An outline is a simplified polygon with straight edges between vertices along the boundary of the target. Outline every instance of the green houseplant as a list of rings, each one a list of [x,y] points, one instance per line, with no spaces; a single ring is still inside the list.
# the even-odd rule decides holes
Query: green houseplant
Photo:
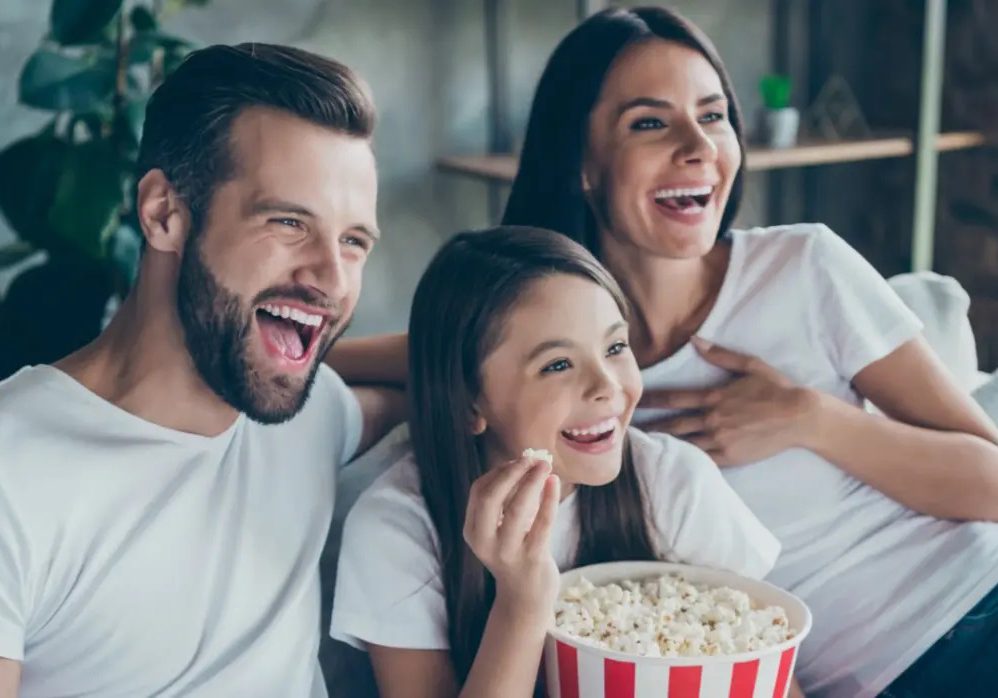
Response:
[[[773,74],[762,76],[759,87],[764,107],[761,123],[761,131],[762,141],[771,147],[780,148],[790,147],[796,144],[800,118],[798,110],[791,105],[792,82],[788,76]]]
[[[145,106],[152,91],[192,48],[191,41],[161,31],[161,19],[187,5],[204,5],[206,0],[52,0],[48,33],[22,68],[18,81],[19,103],[51,113],[51,118],[38,133],[9,144],[0,153],[0,210],[18,239],[0,250],[0,270],[44,250],[47,261],[15,277],[0,308],[0,333],[7,341],[0,348],[0,379],[22,364],[51,361],[96,336],[109,297],[125,293],[135,274],[141,240],[132,208],[135,165]],[[50,311],[58,314],[42,320]]]

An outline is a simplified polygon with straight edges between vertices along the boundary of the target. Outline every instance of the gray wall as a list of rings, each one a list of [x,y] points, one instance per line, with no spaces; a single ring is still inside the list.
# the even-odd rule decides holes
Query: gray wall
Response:
[[[481,152],[487,145],[487,91],[482,0],[266,0],[213,0],[209,8],[191,8],[171,19],[169,28],[207,43],[259,40],[290,43],[338,58],[354,67],[372,86],[381,116],[376,142],[381,182],[379,213],[385,238],[370,262],[361,303],[351,332],[356,334],[403,329],[407,320],[409,301],[423,267],[444,238],[458,229],[489,225],[487,188],[481,183],[436,172],[432,163],[439,154]],[[694,20],[715,40],[733,75],[734,82],[750,117],[758,104],[755,85],[770,63],[770,0],[682,0],[670,4]],[[510,55],[513,124],[519,141],[527,117],[532,91],[550,50],[575,21],[575,0],[508,0],[512,25]],[[37,129],[45,115],[16,105],[16,75],[46,28],[48,2],[41,0],[0,0],[0,120],[0,145]],[[761,223],[764,179],[752,176],[740,224]],[[0,219],[0,245],[11,236]]]

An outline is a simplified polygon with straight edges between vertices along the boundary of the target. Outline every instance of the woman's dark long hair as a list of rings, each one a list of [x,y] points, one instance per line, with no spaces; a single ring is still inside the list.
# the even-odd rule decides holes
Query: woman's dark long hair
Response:
[[[587,146],[590,115],[599,97],[605,77],[615,59],[627,48],[639,42],[656,38],[680,43],[701,53],[717,72],[728,103],[728,118],[738,139],[742,160],[723,214],[718,235],[728,230],[736,214],[742,195],[744,172],[744,153],[742,117],[728,74],[712,42],[699,28],[675,12],[657,6],[629,9],[609,9],[593,15],[570,32],[555,49],[540,79],[533,102],[518,170],[503,217],[503,224],[537,226],[561,232],[581,243],[599,259],[599,229],[582,188],[582,172]]]
[[[463,524],[472,483],[487,471],[479,439],[471,431],[474,407],[481,389],[481,365],[500,342],[509,313],[534,281],[556,274],[567,274],[587,279],[609,291],[626,318],[627,306],[622,292],[606,270],[582,246],[557,233],[533,228],[501,227],[485,231],[460,233],[445,244],[429,265],[415,292],[409,328],[409,356],[412,442],[420,473],[422,493],[438,535],[449,626],[450,652],[457,676],[463,683],[473,663],[495,595],[494,580],[463,540]],[[653,559],[657,555],[649,531],[645,497],[627,445],[620,475],[604,487],[577,487],[580,540],[575,562],[580,565],[618,559]]]

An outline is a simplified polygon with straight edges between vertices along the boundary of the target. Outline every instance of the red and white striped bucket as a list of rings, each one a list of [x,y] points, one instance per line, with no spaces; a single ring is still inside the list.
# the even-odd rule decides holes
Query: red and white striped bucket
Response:
[[[543,665],[547,698],[786,698],[799,646],[811,628],[811,614],[805,604],[794,596],[768,583],[713,569],[653,561],[604,563],[574,570],[562,574],[562,589],[574,585],[582,575],[597,585],[631,579],[637,580],[678,571],[689,581],[734,588],[746,592],[757,604],[781,606],[786,610],[790,626],[797,631],[794,638],[772,648],[735,655],[698,657],[643,657],[606,650],[579,642],[558,629],[549,631],[545,646]]]

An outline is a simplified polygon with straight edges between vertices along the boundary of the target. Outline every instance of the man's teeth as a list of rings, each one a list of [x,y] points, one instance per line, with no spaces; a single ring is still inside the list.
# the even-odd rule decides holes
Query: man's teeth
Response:
[[[707,196],[713,192],[714,187],[709,185],[692,188],[679,188],[661,189],[654,192],[654,198],[657,200],[684,197]]]
[[[563,432],[571,436],[591,436],[605,433],[614,429],[617,424],[617,418],[611,418],[599,423],[591,426],[585,429],[567,429]]]
[[[261,309],[277,318],[290,319],[300,324],[316,327],[322,324],[324,316],[307,313],[298,309],[287,306],[282,306],[270,304],[264,304]]]

